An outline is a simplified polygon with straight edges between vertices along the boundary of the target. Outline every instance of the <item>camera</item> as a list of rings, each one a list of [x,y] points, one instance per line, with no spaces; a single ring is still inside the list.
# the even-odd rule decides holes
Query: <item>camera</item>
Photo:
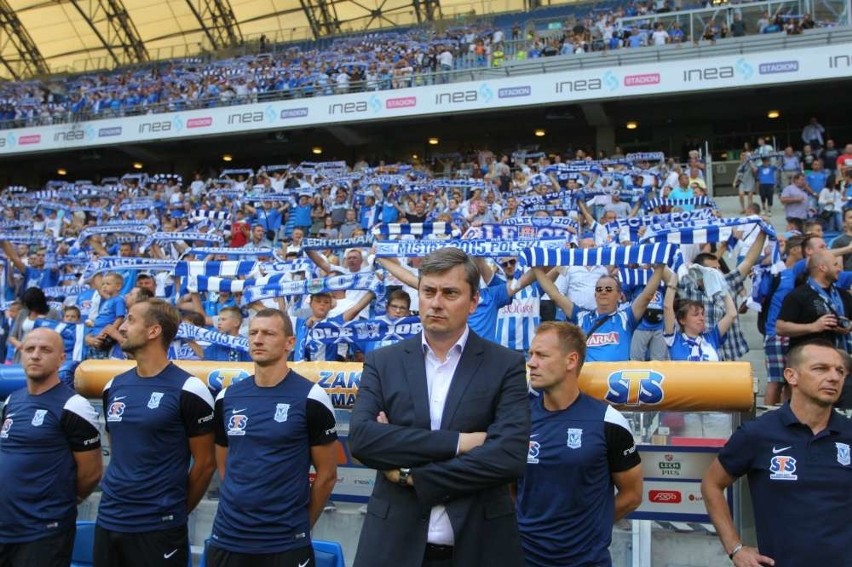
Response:
[[[838,317],[838,326],[845,330],[849,330],[852,326],[852,320],[849,319],[845,317]]]

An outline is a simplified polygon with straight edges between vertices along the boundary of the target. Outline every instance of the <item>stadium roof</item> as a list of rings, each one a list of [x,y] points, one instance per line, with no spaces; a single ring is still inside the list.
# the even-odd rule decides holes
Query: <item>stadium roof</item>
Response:
[[[0,79],[22,79],[53,73],[89,71],[148,61],[189,56],[212,50],[219,50],[258,40],[262,34],[271,42],[313,39],[333,34],[409,25],[471,11],[472,3],[462,0],[308,0],[0,0]],[[482,14],[496,0],[487,0],[477,4]],[[505,4],[515,0],[498,0]]]

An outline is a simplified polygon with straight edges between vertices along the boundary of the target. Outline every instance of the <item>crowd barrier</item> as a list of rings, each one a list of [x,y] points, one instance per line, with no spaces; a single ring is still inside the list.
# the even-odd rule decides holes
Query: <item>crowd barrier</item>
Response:
[[[596,362],[584,364],[580,379],[580,389],[593,397],[607,401],[621,409],[632,411],[640,410],[681,411],[695,412],[708,411],[736,412],[749,410],[753,405],[753,383],[751,365],[746,362],[703,362],[699,364],[688,362]],[[363,365],[356,363],[322,362],[292,362],[291,369],[317,383],[326,390],[336,408],[349,410],[355,402]],[[131,361],[105,360],[83,361],[75,370],[75,389],[87,398],[99,398],[105,384],[116,375],[129,369],[135,364]],[[176,361],[177,365],[201,379],[214,391],[250,376],[253,370],[253,363],[193,361]]]

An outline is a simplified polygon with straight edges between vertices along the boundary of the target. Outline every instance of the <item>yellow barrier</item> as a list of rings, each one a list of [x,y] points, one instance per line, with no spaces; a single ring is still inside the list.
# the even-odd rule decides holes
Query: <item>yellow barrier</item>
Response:
[[[624,410],[728,411],[746,411],[753,406],[753,384],[751,366],[748,362],[630,362],[608,363],[599,362],[585,364],[579,381],[581,390],[596,398],[605,400]],[[355,363],[318,362],[301,362],[290,365],[296,372],[320,384],[329,394],[335,407],[351,408],[357,395],[363,365]],[[80,394],[90,398],[100,397],[104,385],[113,377],[133,367],[133,361],[90,360],[80,364],[75,373],[75,387]],[[198,377],[215,390],[228,386],[232,381],[249,377],[253,371],[253,363],[193,361],[177,361],[178,366]]]

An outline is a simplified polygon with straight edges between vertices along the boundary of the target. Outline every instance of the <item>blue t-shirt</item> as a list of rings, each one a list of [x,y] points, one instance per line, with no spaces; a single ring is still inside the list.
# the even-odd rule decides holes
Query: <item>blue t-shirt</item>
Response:
[[[20,543],[46,538],[74,527],[77,515],[76,498],[76,464],[73,453],[100,449],[97,415],[89,402],[66,385],[61,383],[38,395],[30,395],[25,388],[13,392],[7,399],[2,414],[0,433],[0,485],[4,486],[0,494],[0,543]]]
[[[762,185],[774,185],[776,181],[776,175],[777,167],[770,165],[766,166],[762,166],[758,167],[758,183]]]
[[[117,318],[126,316],[126,306],[124,302],[124,298],[120,296],[116,296],[108,299],[101,298],[101,303],[97,315],[93,320],[93,326],[90,330],[90,334],[95,335],[99,334],[106,326],[113,323]]]
[[[258,387],[253,376],[222,390],[216,398],[214,419],[217,445],[227,448],[226,473],[221,486],[221,496],[212,531],[211,545],[236,553],[271,554],[310,546],[310,525],[308,511],[310,495],[309,473],[311,446],[332,444],[337,438],[334,411],[327,393],[318,385],[292,371],[274,387]]]
[[[387,199],[382,203],[381,216],[381,223],[394,223],[398,221],[399,217],[399,212],[397,208],[391,203]]]
[[[606,321],[602,324],[589,336],[589,332],[601,316],[597,312],[583,311],[576,304],[570,319],[579,326],[587,336],[587,349],[586,362],[614,362],[630,360],[630,346],[633,333],[638,323],[629,304],[620,308],[614,313],[606,317]]]
[[[675,187],[669,192],[668,199],[673,200],[686,200],[694,198],[695,196],[694,192],[691,188],[683,189],[679,187]],[[693,205],[678,205],[679,208],[684,211],[690,211],[694,210],[695,206]]]
[[[613,474],[629,470],[641,463],[630,428],[622,414],[604,402],[581,393],[568,408],[561,411],[548,411],[543,404],[543,397],[531,396],[531,425],[527,464],[524,474],[518,481],[516,511],[525,558],[528,566],[552,567],[558,565],[612,565],[609,550],[615,511]]]
[[[852,443],[852,421],[832,411],[826,429],[815,435],[809,427],[798,420],[788,404],[741,425],[720,452],[718,458],[725,471],[734,478],[747,475],[754,512],[758,546],[761,554],[774,558],[776,567],[849,565],[849,544],[852,539],[852,524],[849,520],[852,507],[852,463],[849,456]],[[794,534],[807,534],[807,537],[790,537]]]
[[[299,227],[308,227],[312,225],[311,213],[312,207],[310,203],[305,205],[297,205],[294,209],[295,221],[295,225]]]
[[[23,291],[32,287],[36,287],[43,289],[56,286],[59,280],[59,274],[58,270],[44,269],[37,269],[32,267],[28,267],[24,273],[24,284],[21,289]]]
[[[97,521],[98,525],[108,530],[124,533],[140,533],[168,529],[185,525],[187,520],[187,478],[191,457],[188,439],[213,432],[213,400],[208,389],[199,379],[171,363],[159,374],[153,377],[139,378],[136,367],[117,376],[106,385],[103,394],[103,408],[107,430],[111,436],[112,457],[101,484],[102,492]]]
[[[496,333],[498,313],[500,308],[509,305],[512,301],[509,296],[505,281],[498,277],[494,277],[488,287],[479,290],[479,302],[474,312],[469,316],[468,325],[476,334],[485,339],[497,343]]]
[[[813,191],[818,192],[825,188],[829,175],[827,171],[823,170],[819,171],[812,171],[806,175],[806,180],[808,185]]]
[[[724,341],[726,335],[721,335],[717,326],[711,331],[706,332],[695,338],[687,336],[679,328],[671,335],[664,335],[664,339],[669,349],[671,361],[692,361],[696,362],[707,361],[720,361],[718,351]]]
[[[251,362],[252,360],[248,352],[238,349],[230,348],[226,346],[214,344],[211,344],[204,349],[204,360],[211,361]]]

